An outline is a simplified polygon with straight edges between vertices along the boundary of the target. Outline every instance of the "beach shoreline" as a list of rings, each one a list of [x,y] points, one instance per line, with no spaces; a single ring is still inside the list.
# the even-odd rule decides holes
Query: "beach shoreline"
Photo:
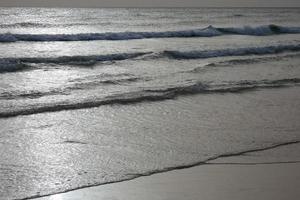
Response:
[[[275,199],[273,200],[288,199],[295,200],[300,198],[300,191],[296,188],[300,188],[300,174],[297,173],[300,166],[300,158],[297,154],[300,149],[300,144],[293,144],[271,149],[224,158],[220,158],[199,166],[178,170],[174,170],[149,176],[140,177],[132,180],[76,190],[70,192],[39,198],[37,200],[74,200],[85,199],[94,200],[98,199],[113,200],[121,200],[129,199],[136,200],[140,199],[147,200],[161,200],[170,199],[177,200],[186,199],[190,200],[195,199],[211,200],[224,199],[224,200],[253,199],[261,200],[266,199]]]

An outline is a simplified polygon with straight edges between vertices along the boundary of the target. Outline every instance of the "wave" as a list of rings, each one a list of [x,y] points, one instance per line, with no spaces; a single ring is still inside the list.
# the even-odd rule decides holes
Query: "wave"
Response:
[[[165,93],[169,95],[167,96],[174,96],[186,94],[212,93],[234,93],[261,88],[265,88],[284,87],[294,85],[298,85],[300,82],[300,78],[294,78],[290,79],[268,80],[264,80],[256,81],[246,80],[235,82],[229,82],[221,84],[208,84],[201,82],[199,82],[189,85],[171,87],[159,89],[155,89],[145,90],[148,92],[152,92]]]
[[[300,56],[299,52],[294,54],[278,55],[274,56],[254,57],[250,58],[232,59],[224,61],[217,62],[213,62],[206,64],[207,65],[197,67],[191,70],[181,72],[184,73],[197,73],[205,71],[215,67],[225,67],[244,66],[249,66],[249,64],[253,64],[267,62],[281,61],[285,59],[295,58],[299,58]]]
[[[81,56],[72,56],[52,57],[44,57],[28,58],[30,57],[24,58],[19,58],[17,59],[21,62],[30,63],[46,63],[63,64],[67,64],[65,63],[72,64],[82,64],[82,63],[90,65],[90,63],[106,61],[114,61],[130,59],[145,55],[146,54],[153,53],[151,52],[137,52],[135,53],[125,53],[111,54],[101,55]]]
[[[210,50],[192,51],[165,51],[156,53],[152,52],[119,53],[119,54],[94,55],[84,56],[73,56],[51,57],[35,57],[13,58],[0,58],[0,73],[7,72],[12,72],[26,69],[27,68],[34,68],[28,63],[35,64],[43,63],[60,64],[77,65],[88,66],[92,66],[99,62],[114,61],[118,61],[130,59],[140,59],[144,60],[149,59],[156,59],[166,57],[170,59],[202,59],[216,57],[236,56],[257,55],[264,55],[281,53],[286,52],[295,52],[300,51],[300,43],[295,45],[282,45],[274,46],[252,47],[241,48],[223,49]],[[239,62],[238,60],[235,62]]]
[[[44,28],[61,27],[69,27],[76,26],[93,25],[104,25],[109,23],[97,23],[93,24],[81,23],[69,23],[55,24],[47,23],[29,22],[20,22],[18,23],[14,23],[0,24],[0,28],[4,29],[7,28]]]
[[[0,28],[38,28],[47,27],[51,25],[49,24],[37,23],[33,22],[22,22],[18,23],[4,24],[2,24],[0,26]]]
[[[218,28],[216,28],[216,29],[224,34],[229,34],[246,35],[261,36],[265,36],[279,34],[296,34],[300,33],[300,27],[287,27],[270,24],[271,25],[266,25],[254,27],[250,26],[238,27]]]
[[[40,105],[42,104],[32,105],[20,108],[14,108],[14,110],[0,110],[0,118],[5,118],[12,117],[20,115],[28,115],[41,113],[48,112],[53,112],[65,110],[70,110],[87,108],[98,107],[103,105],[122,104],[128,104],[145,102],[150,101],[160,101],[169,99],[173,99],[179,96],[186,95],[190,95],[210,93],[238,93],[243,92],[248,90],[252,90],[260,88],[266,88],[283,87],[299,85],[300,81],[300,78],[293,78],[291,79],[268,80],[252,81],[247,80],[235,82],[229,82],[221,84],[211,84],[200,82],[196,82],[191,84],[175,86],[167,86],[160,88],[146,88],[142,90],[133,92],[123,93],[113,95],[98,99],[94,97],[91,99],[81,101],[77,99],[75,102],[68,101],[66,102],[59,102],[48,104]]]
[[[24,98],[31,99],[36,99],[42,97],[56,95],[69,95],[72,91],[77,90],[81,90],[92,89],[98,86],[103,85],[121,85],[128,84],[134,82],[141,81],[139,80],[147,81],[147,79],[143,79],[129,74],[118,74],[114,75],[110,74],[102,74],[98,76],[95,76],[95,78],[91,80],[85,79],[75,79],[71,81],[69,81],[73,84],[69,84],[61,88],[54,89],[43,91],[34,90],[20,91],[17,90],[13,91],[5,91],[0,93],[0,100],[7,100],[26,99]],[[74,83],[71,82],[76,82]]]
[[[1,92],[0,95],[0,100],[13,100],[21,98],[25,98],[32,99],[38,98],[49,95],[67,95],[68,93],[58,89],[56,90],[46,91],[44,92],[40,91],[36,91],[30,90],[25,92],[19,91],[9,91]]]
[[[4,73],[13,72],[22,71],[28,69],[33,68],[33,67],[27,64],[25,64],[19,61],[20,60],[12,59],[0,59],[0,73]]]
[[[231,15],[231,17],[244,17],[246,15],[240,14],[235,14]],[[229,17],[230,17],[230,16],[229,15]]]
[[[24,69],[26,66],[29,67],[28,63],[36,64],[43,63],[61,64],[78,65],[90,66],[94,65],[98,62],[112,61],[116,61],[136,58],[140,56],[144,56],[144,55],[152,53],[153,52],[138,52],[134,53],[125,53],[113,54],[101,55],[79,56],[73,56],[51,57],[34,57],[12,58],[0,58],[0,73],[3,72],[16,71]]]
[[[20,34],[8,33],[0,34],[0,42],[32,41],[80,41],[103,40],[129,40],[136,39],[159,38],[184,37],[211,37],[225,35],[245,35],[264,36],[278,34],[296,34],[300,33],[300,27],[289,27],[281,26],[270,24],[271,25],[258,26],[254,27],[250,26],[238,27],[233,27],[221,28],[210,26],[200,29],[173,31],[151,32],[119,32],[97,33],[91,33],[69,34]],[[30,24],[24,24],[27,25],[32,25]]]
[[[278,53],[300,51],[300,44],[296,44],[298,45],[282,45],[274,46],[254,47],[240,48],[224,49],[210,50],[192,51],[188,51],[184,52],[180,51],[164,51],[164,54],[168,57],[174,59],[195,59],[208,58],[217,57],[236,56],[257,55],[261,55],[274,54]]]

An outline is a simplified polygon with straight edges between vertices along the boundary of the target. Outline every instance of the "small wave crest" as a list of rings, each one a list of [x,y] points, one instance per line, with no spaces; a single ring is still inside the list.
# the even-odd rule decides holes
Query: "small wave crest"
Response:
[[[136,39],[159,38],[182,37],[211,37],[231,34],[238,35],[247,35],[262,36],[278,34],[295,34],[300,33],[300,27],[287,27],[275,25],[271,24],[271,25],[258,26],[254,27],[250,26],[238,27],[229,27],[221,28],[210,26],[200,29],[173,31],[151,32],[119,32],[97,33],[91,33],[69,34],[16,34],[10,33],[0,34],[0,42],[32,41],[80,41],[103,40],[129,40]],[[29,22],[22,25],[31,25]]]
[[[216,29],[218,30],[224,34],[232,34],[245,35],[264,36],[278,34],[295,34],[300,33],[300,27],[287,27],[270,24],[271,25],[266,25],[254,27],[250,26],[239,27],[219,28]]]
[[[236,56],[259,55],[264,55],[281,53],[286,52],[296,52],[300,51],[300,47],[299,43],[294,45],[282,45],[274,46],[252,47],[236,48],[228,49],[224,49],[192,51],[174,51],[152,52],[119,53],[119,54],[96,55],[82,56],[73,56],[51,57],[34,57],[12,58],[0,58],[0,73],[9,72],[13,72],[31,68],[34,69],[33,64],[48,63],[60,65],[71,65],[88,66],[92,66],[100,62],[110,62],[126,60],[130,59],[153,60],[162,58],[166,57],[170,59],[202,59],[216,57]]]
[[[125,53],[113,54],[101,55],[79,56],[73,56],[51,57],[34,57],[12,58],[0,58],[0,73],[3,72],[11,72],[21,70],[29,66],[27,63],[37,64],[42,63],[63,64],[76,65],[90,66],[94,65],[98,62],[112,61],[116,61],[136,58],[140,56],[143,56],[147,54],[151,54],[153,52],[137,52],[135,53]]]
[[[0,59],[0,73],[4,73],[13,72],[22,71],[28,69],[33,67],[29,65],[23,63],[18,60],[14,59]]]
[[[92,77],[88,76],[84,78],[82,78],[71,80],[63,87],[59,88],[55,88],[48,90],[43,91],[33,90],[28,90],[24,91],[14,90],[4,91],[0,92],[0,100],[4,100],[29,99],[35,99],[47,96],[60,95],[69,95],[72,91],[77,90],[82,90],[93,89],[99,86],[104,85],[123,85],[128,84],[139,81],[145,81],[149,80],[129,74],[123,73],[125,74],[104,74],[96,75]]]
[[[147,92],[151,92],[166,93],[170,96],[174,96],[186,94],[210,93],[232,93],[245,91],[251,89],[261,88],[280,87],[290,86],[296,84],[298,85],[300,83],[300,79],[298,78],[293,78],[291,79],[268,80],[253,81],[249,80],[245,80],[234,82],[235,81],[230,82],[226,82],[221,84],[212,84],[200,82],[197,82],[193,84],[187,85],[163,88],[146,90]]]
[[[202,66],[199,66],[191,70],[184,71],[181,73],[199,73],[208,70],[212,68],[219,67],[224,67],[247,66],[248,68],[249,64],[263,63],[268,62],[281,61],[285,59],[296,58],[296,57],[299,58],[300,56],[300,54],[298,53],[290,53],[288,54],[279,55],[273,56],[274,55],[268,56],[259,57],[243,58],[240,59],[236,58],[218,62],[213,62],[206,64]]]
[[[22,22],[18,23],[4,24],[2,24],[0,26],[0,28],[39,28],[46,27],[50,26],[50,24],[46,24],[31,22]]]
[[[231,15],[231,17],[244,17],[246,15],[240,14],[235,14]]]
[[[179,31],[153,32],[120,32],[112,33],[114,32],[104,33],[92,33],[70,34],[16,34],[10,33],[0,34],[0,42],[5,42],[28,41],[81,41],[104,40],[131,40],[136,39],[157,38],[180,37],[210,37],[220,35],[222,34],[218,31],[210,28],[206,28],[204,29],[187,30]]]
[[[58,102],[50,104],[41,105],[41,104],[34,105],[21,108],[15,108],[11,110],[0,110],[0,118],[14,117],[20,115],[27,115],[48,112],[53,112],[57,111],[79,109],[97,107],[104,105],[121,104],[128,104],[144,102],[151,101],[160,101],[169,99],[173,99],[179,96],[186,95],[191,95],[205,93],[234,93],[261,88],[266,88],[283,87],[299,85],[300,81],[300,78],[293,78],[291,79],[267,80],[253,81],[249,80],[234,82],[230,82],[219,84],[212,84],[201,82],[196,82],[191,84],[174,86],[167,86],[160,88],[145,88],[142,90],[133,92],[123,93],[113,95],[102,98],[93,98],[89,100],[85,100],[81,101],[77,100],[74,102],[69,101],[67,102]]]
[[[29,22],[19,22],[17,23],[10,23],[0,24],[0,28],[4,29],[9,28],[44,28],[61,27],[66,27],[79,26],[90,25],[86,23],[56,23],[50,24],[52,23],[47,23]],[[93,25],[104,25],[107,23],[97,23]],[[92,25],[94,24],[89,24]]]
[[[275,46],[253,47],[242,48],[228,49],[211,50],[191,51],[185,51],[187,52],[179,51],[164,51],[164,53],[167,57],[175,59],[196,59],[207,58],[218,57],[235,56],[256,55],[262,55],[280,53],[288,51],[300,51],[300,45],[298,44],[296,45],[281,45]]]

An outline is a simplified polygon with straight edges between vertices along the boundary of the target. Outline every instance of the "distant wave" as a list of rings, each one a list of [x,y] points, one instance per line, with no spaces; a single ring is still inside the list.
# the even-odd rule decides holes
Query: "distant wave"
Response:
[[[264,36],[278,34],[295,34],[300,33],[300,27],[288,27],[275,25],[271,24],[272,25],[267,25],[254,27],[250,26],[239,27],[235,27],[219,28],[211,26],[202,29],[198,29],[177,31],[150,32],[119,32],[97,33],[66,34],[16,34],[10,33],[0,34],[0,42],[32,41],[79,41],[102,40],[130,40],[135,39],[158,38],[183,37],[209,37],[225,35],[231,34],[236,35],[245,35]],[[23,24],[26,25],[32,25],[30,24]]]
[[[300,44],[296,44],[294,45],[282,45],[274,46],[252,47],[239,48],[225,49],[209,50],[193,51],[165,51],[156,53],[152,52],[143,52],[127,53],[111,54],[101,55],[79,56],[73,56],[51,57],[35,57],[13,58],[0,58],[0,73],[7,72],[13,72],[30,68],[34,68],[28,64],[33,63],[35,64],[42,63],[63,64],[89,66],[94,65],[98,62],[111,61],[117,61],[131,59],[156,59],[166,57],[170,59],[202,59],[216,57],[236,56],[257,55],[264,55],[281,53],[286,52],[296,52],[300,51]]]
[[[225,61],[217,62],[219,63],[214,63],[217,67],[218,65],[222,66],[229,66],[245,64],[249,64],[265,62],[272,61],[281,61],[284,59],[296,58],[297,56],[299,59],[300,55],[299,53],[290,53],[292,54],[287,54],[272,56],[257,57],[238,59],[233,59]]]
[[[300,44],[295,44],[297,45],[280,45],[274,46],[252,47],[241,48],[223,49],[211,50],[189,51],[164,51],[164,54],[170,58],[177,59],[196,59],[207,58],[218,57],[235,56],[256,55],[263,55],[280,53],[289,51],[293,52],[294,51],[300,51]]]
[[[249,64],[253,64],[258,63],[273,61],[281,61],[285,59],[295,58],[296,57],[300,58],[300,54],[298,53],[294,53],[296,54],[289,53],[291,54],[287,54],[272,56],[274,55],[269,56],[259,57],[243,58],[237,59],[231,59],[224,61],[216,62],[212,62],[207,64],[203,66],[199,66],[191,70],[181,72],[184,73],[196,73],[205,71],[215,67],[227,67],[244,66],[249,67]]]
[[[0,28],[34,28],[47,27],[51,25],[49,24],[37,23],[33,22],[22,22],[18,23],[4,24],[0,24]]]
[[[145,55],[146,54],[153,53],[151,52],[138,52],[134,53],[124,53],[110,54],[100,55],[80,56],[72,56],[52,57],[33,57],[17,58],[18,61],[28,63],[46,63],[63,64],[67,63],[70,64],[83,64],[81,63],[90,65],[91,62],[112,61],[123,60],[130,59]]]
[[[44,63],[61,64],[78,65],[89,66],[94,65],[98,62],[123,60],[136,58],[147,54],[152,53],[153,52],[137,52],[135,53],[127,53],[111,54],[101,55],[79,56],[73,56],[51,57],[34,57],[12,58],[0,58],[0,73],[9,72],[14,72],[19,71],[30,68],[34,68],[27,63],[35,63],[33,64]]]
[[[12,23],[0,24],[0,28],[4,29],[7,28],[43,28],[60,27],[67,27],[78,26],[95,25],[107,25],[112,23],[110,22],[106,22],[92,23],[63,23],[55,24],[47,23],[29,22],[20,22],[16,23]]]
[[[233,93],[242,92],[255,89],[262,88],[284,87],[289,86],[299,85],[300,81],[300,78],[294,78],[290,79],[268,80],[253,81],[249,80],[234,82],[229,82],[221,84],[209,84],[201,82],[196,82],[191,84],[175,86],[165,86],[161,88],[146,88],[140,91],[116,94],[102,98],[93,98],[89,100],[85,100],[81,101],[80,100],[63,102],[57,102],[50,104],[43,104],[32,105],[20,108],[14,108],[10,110],[0,110],[0,117],[3,118],[12,117],[20,115],[27,115],[40,113],[47,112],[53,112],[57,111],[79,109],[96,107],[104,105],[119,104],[129,104],[150,101],[158,101],[170,99],[173,99],[179,96],[186,95],[191,95],[203,93]]]

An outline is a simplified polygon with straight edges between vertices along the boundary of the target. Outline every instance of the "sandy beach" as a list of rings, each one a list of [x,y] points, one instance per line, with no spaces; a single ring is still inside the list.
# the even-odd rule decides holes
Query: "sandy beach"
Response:
[[[300,167],[300,144],[292,144],[267,150],[243,154],[242,155],[216,159],[206,164],[186,169],[172,171],[139,178],[133,180],[94,187],[77,190],[65,193],[37,199],[42,200],[79,200],[83,199],[94,200],[141,200],[199,200],[242,200],[263,200],[267,199],[280,200],[284,199],[295,200],[300,199],[300,175],[299,171]]]

